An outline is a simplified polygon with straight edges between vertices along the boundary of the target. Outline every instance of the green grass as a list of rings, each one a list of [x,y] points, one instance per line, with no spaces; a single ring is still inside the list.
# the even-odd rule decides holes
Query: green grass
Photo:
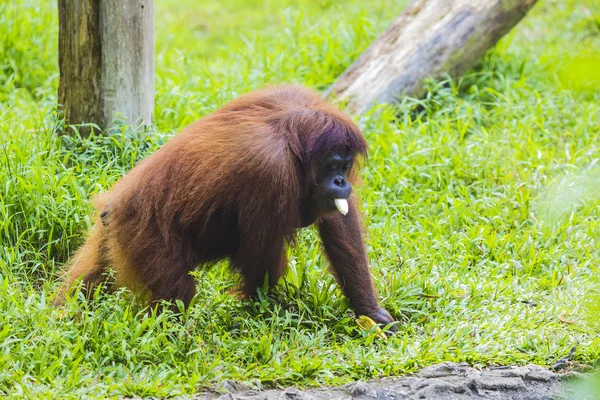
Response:
[[[160,396],[191,393],[226,379],[240,380],[256,387],[331,384],[404,373],[440,361],[466,361],[473,365],[540,363],[549,366],[578,343],[575,361],[590,365],[600,359],[600,331],[595,304],[600,253],[600,97],[597,84],[581,83],[587,68],[572,69],[579,59],[594,59],[600,52],[600,4],[588,1],[543,2],[462,79],[432,83],[425,100],[407,99],[396,108],[383,107],[358,119],[371,147],[360,194],[364,203],[370,257],[382,303],[403,322],[396,336],[381,342],[357,328],[345,299],[329,274],[314,230],[301,231],[297,248],[290,251],[290,266],[285,282],[253,304],[228,295],[236,280],[223,264],[197,274],[199,292],[190,311],[179,321],[169,314],[149,315],[124,292],[88,304],[77,298],[62,311],[48,306],[62,267],[90,224],[88,196],[108,187],[177,130],[239,94],[271,82],[299,82],[318,89],[326,88],[407,4],[393,0],[353,1],[156,1],[157,71],[156,123],[160,133],[142,142],[124,126],[120,135],[86,141],[57,136],[61,123],[56,119],[57,63],[57,18],[54,2],[0,0],[0,329],[0,397]]]

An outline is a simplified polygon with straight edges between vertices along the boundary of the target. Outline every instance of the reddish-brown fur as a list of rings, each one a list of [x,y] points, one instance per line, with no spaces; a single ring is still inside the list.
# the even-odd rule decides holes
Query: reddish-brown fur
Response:
[[[323,101],[317,93],[298,86],[276,86],[244,95],[184,129],[154,154],[138,164],[109,191],[95,198],[99,213],[106,209],[105,218],[99,217],[85,244],[73,257],[60,298],[80,277],[88,286],[100,283],[108,267],[113,270],[117,284],[150,293],[152,299],[182,300],[186,306],[195,294],[195,281],[189,273],[195,268],[228,257],[233,268],[241,274],[244,293],[254,295],[267,274],[271,284],[276,283],[286,267],[285,245],[293,242],[296,230],[303,226],[302,211],[314,185],[316,161],[325,154],[342,149],[366,155],[366,143],[359,129],[348,116]],[[391,316],[378,305],[373,288],[362,236],[361,221],[354,195],[350,200],[350,211],[346,217],[337,212],[318,216],[317,221],[324,246],[338,280],[357,313],[367,315],[379,322],[392,322]],[[356,175],[353,167],[350,180]]]

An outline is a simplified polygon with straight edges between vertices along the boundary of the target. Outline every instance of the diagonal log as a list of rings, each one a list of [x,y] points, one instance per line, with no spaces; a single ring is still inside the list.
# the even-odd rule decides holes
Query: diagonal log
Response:
[[[463,73],[507,32],[524,17],[537,0],[414,0],[380,37],[347,69],[327,91],[326,95],[333,95],[338,98],[347,100],[347,109],[353,113],[362,113],[374,105],[380,103],[391,103],[402,96],[421,97],[425,91],[424,82],[427,78],[437,78],[447,74],[454,77]]]

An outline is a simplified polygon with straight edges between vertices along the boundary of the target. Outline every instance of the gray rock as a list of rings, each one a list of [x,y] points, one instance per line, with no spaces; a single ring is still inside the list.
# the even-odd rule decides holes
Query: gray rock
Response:
[[[290,389],[285,389],[281,394],[280,399],[283,400],[312,400],[313,398],[314,397],[304,392],[298,390],[294,388],[288,388]]]
[[[536,365],[526,365],[528,366],[516,367],[512,367],[504,369],[499,369],[491,370],[490,373],[497,376],[504,377],[515,377],[523,379],[525,381],[532,381],[549,382],[555,379],[557,379],[558,375],[548,370]]]
[[[350,393],[352,397],[359,397],[363,396],[372,397],[377,397],[377,392],[366,383],[361,381],[356,381],[345,386],[346,390]]]
[[[522,378],[518,377],[505,377],[485,376],[480,377],[471,378],[469,386],[473,386],[477,389],[490,390],[497,391],[501,390],[503,391],[522,390],[526,389],[525,383]]]
[[[524,379],[543,382],[550,382],[557,379],[558,375],[552,372],[537,365],[528,365],[530,372],[525,375]]]
[[[227,392],[232,393],[243,391],[247,391],[251,389],[250,388],[249,386],[243,383],[232,380],[223,380],[217,387],[217,388]]]
[[[428,378],[435,378],[448,376],[455,375],[464,375],[470,370],[472,370],[467,363],[459,363],[447,362],[427,367],[420,371],[417,375],[421,377]]]
[[[469,388],[465,384],[459,383],[453,383],[441,380],[439,381],[433,381],[415,392],[413,398],[426,399],[440,399],[442,398],[455,399],[464,398],[456,396],[458,394],[471,394]]]
[[[229,393],[221,395],[216,399],[221,400],[237,400],[236,398],[233,394]]]
[[[215,392],[203,393],[192,398],[204,400],[473,400],[477,399],[500,400],[561,400],[588,399],[584,394],[573,392],[575,386],[568,386],[571,380],[580,379],[582,375],[575,373],[567,374],[567,378],[539,366],[535,365],[490,368],[481,370],[469,367],[466,363],[442,363],[424,369],[415,375],[375,380],[367,382],[357,381],[342,387],[312,389],[303,391],[292,388],[281,390],[269,390],[263,391],[249,390],[247,386],[234,381],[225,381],[217,387],[222,391],[226,389],[229,393],[221,395]]]
[[[490,371],[490,374],[494,376],[505,377],[513,377],[524,378],[532,371],[528,367],[522,366],[524,367],[510,367],[502,369],[495,369]]]

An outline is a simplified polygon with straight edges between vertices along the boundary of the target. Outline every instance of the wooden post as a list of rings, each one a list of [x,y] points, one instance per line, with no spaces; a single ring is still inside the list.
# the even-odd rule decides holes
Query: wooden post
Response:
[[[151,124],[154,105],[154,43],[153,20],[153,0],[100,0],[100,21],[102,44],[101,115],[103,126],[107,127],[117,117],[117,113],[122,113],[131,123],[138,122],[145,124]]]
[[[63,105],[66,123],[75,124],[90,122],[100,124],[100,77],[101,57],[99,27],[99,0],[58,0],[59,22],[59,64],[60,76],[58,93],[59,103]],[[85,129],[81,132],[87,136],[89,129]]]
[[[403,95],[418,97],[424,93],[424,80],[431,77],[436,78],[446,74],[454,77],[463,73],[520,20],[534,4],[537,0],[414,0],[392,24],[338,79],[327,91],[326,95],[333,94],[339,98],[347,100],[347,107],[350,112],[362,113],[376,103],[391,103]]]
[[[60,70],[59,101],[64,107],[64,116],[68,124],[95,123],[103,129],[110,127],[118,116],[123,116],[132,125],[142,124],[147,125],[151,124],[154,104],[154,44],[153,21],[153,0],[58,0],[59,8],[59,66]],[[86,135],[90,130],[81,132]]]

